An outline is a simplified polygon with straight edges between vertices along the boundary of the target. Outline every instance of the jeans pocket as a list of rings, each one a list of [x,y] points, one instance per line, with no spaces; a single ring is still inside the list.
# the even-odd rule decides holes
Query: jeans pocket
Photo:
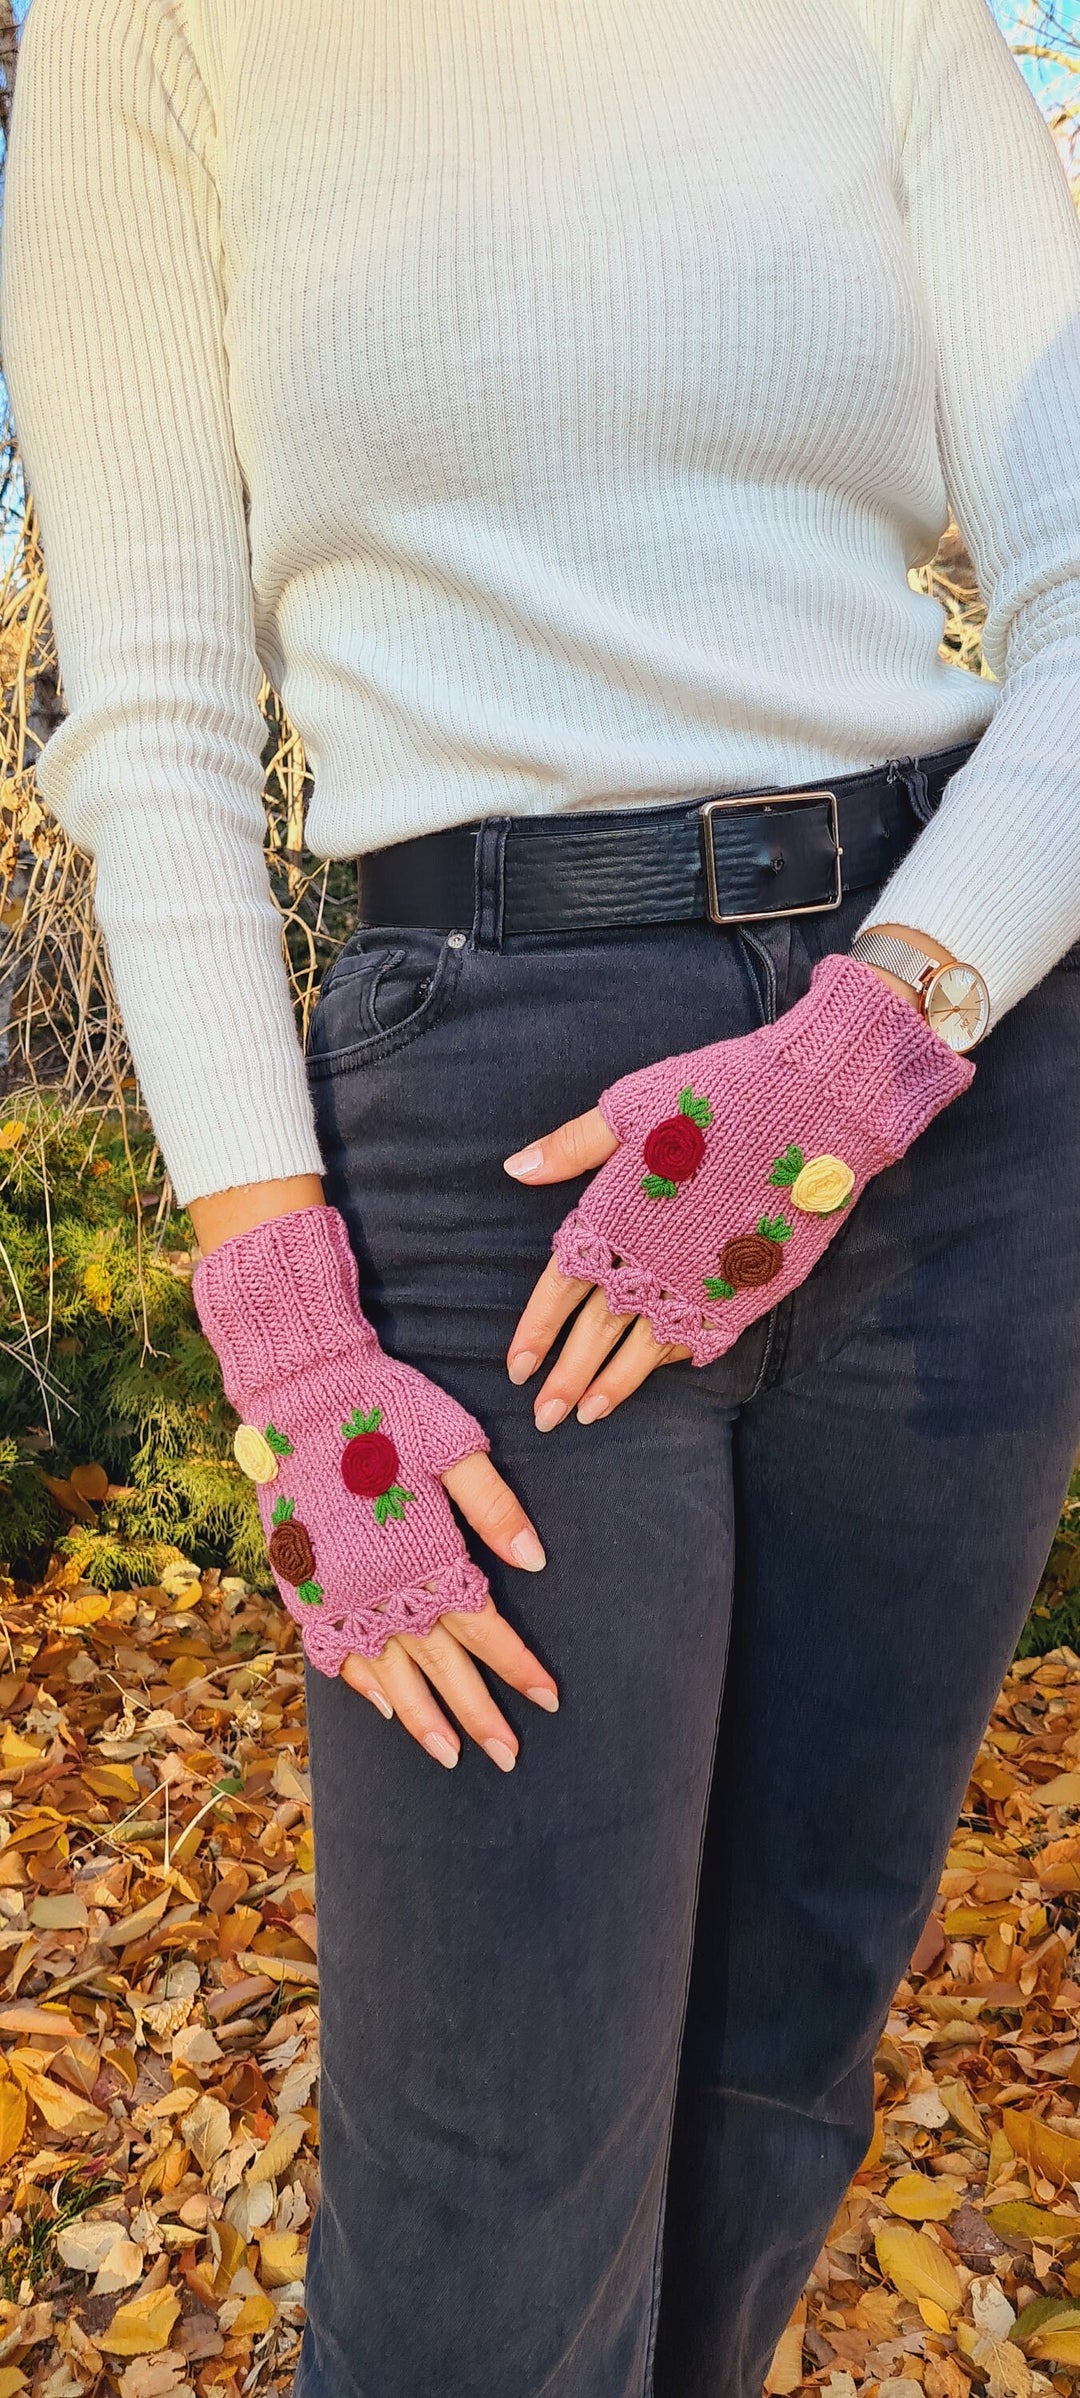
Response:
[[[389,1056],[423,1034],[446,1012],[456,986],[463,953],[462,938],[425,928],[387,931],[365,928],[350,939],[325,980],[309,1025],[306,1058],[309,1081],[348,1072]]]

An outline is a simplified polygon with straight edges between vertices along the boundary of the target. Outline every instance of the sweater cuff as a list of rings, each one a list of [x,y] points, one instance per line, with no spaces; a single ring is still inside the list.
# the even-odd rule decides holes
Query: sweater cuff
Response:
[[[282,1381],[299,1375],[307,1366],[379,1341],[361,1311],[356,1262],[343,1218],[334,1207],[314,1206],[279,1216],[227,1241],[200,1261],[193,1278],[193,1293],[202,1329],[219,1355],[227,1397],[242,1411]]]
[[[900,1157],[939,1112],[969,1086],[976,1071],[970,1058],[954,1053],[911,1004],[892,991],[869,966],[846,955],[829,954],[814,967],[809,991],[777,1024],[779,1043],[790,1064],[810,1074],[844,1112],[870,1133],[891,1157]]]

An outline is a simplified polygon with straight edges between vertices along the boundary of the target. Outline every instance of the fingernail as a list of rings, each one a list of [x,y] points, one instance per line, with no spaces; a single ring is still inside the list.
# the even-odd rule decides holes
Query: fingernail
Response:
[[[424,1740],[424,1747],[436,1760],[449,1769],[457,1765],[460,1752],[445,1737],[432,1732]]]
[[[545,1711],[552,1713],[557,1712],[559,1708],[558,1694],[548,1686],[536,1686],[527,1690],[526,1695],[528,1699]]]
[[[539,1146],[534,1146],[504,1159],[504,1170],[511,1175],[520,1177],[534,1174],[543,1165],[543,1149]]]
[[[512,1354],[508,1360],[507,1369],[509,1378],[514,1385],[523,1385],[536,1370],[539,1360],[533,1353],[527,1350],[520,1350]]]
[[[394,1711],[392,1706],[383,1693],[376,1690],[367,1690],[363,1693],[387,1720],[393,1720]]]
[[[538,1405],[534,1411],[534,1419],[537,1429],[544,1433],[557,1427],[567,1417],[568,1409],[563,1402],[553,1399]]]
[[[496,1739],[483,1742],[485,1751],[502,1772],[507,1773],[513,1770],[516,1764],[516,1754],[507,1744]]]
[[[601,1394],[595,1394],[582,1400],[576,1411],[576,1418],[580,1425],[591,1425],[610,1411],[610,1400]]]
[[[546,1565],[546,1555],[537,1535],[531,1527],[524,1527],[510,1543],[510,1553],[517,1564],[527,1571],[537,1572]]]

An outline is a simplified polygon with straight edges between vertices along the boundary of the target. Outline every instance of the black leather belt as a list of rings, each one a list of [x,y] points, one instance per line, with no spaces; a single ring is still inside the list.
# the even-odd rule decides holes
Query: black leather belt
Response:
[[[939,802],[946,783],[978,746],[972,742],[919,759],[907,759],[791,790],[728,794],[714,799],[538,817],[494,818],[441,830],[358,858],[359,925],[468,930],[474,924],[481,859],[501,851],[503,935],[709,919],[720,927],[837,908],[845,894],[883,882]]]

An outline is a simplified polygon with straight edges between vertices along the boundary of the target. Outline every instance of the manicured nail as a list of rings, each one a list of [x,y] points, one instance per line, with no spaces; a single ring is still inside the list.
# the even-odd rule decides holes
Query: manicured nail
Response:
[[[516,1764],[516,1753],[505,1743],[495,1738],[482,1743],[485,1751],[502,1772],[507,1773],[513,1770]]]
[[[551,1399],[537,1406],[534,1412],[534,1419],[537,1429],[546,1433],[556,1427],[567,1417],[568,1407],[559,1400]]]
[[[543,1164],[543,1149],[539,1146],[534,1146],[504,1159],[504,1170],[509,1174],[516,1177],[525,1177],[536,1173]]]
[[[539,1362],[535,1354],[527,1350],[521,1350],[513,1353],[508,1359],[507,1369],[509,1378],[513,1384],[520,1386],[526,1382],[535,1371]]]
[[[534,1530],[530,1527],[524,1527],[514,1538],[510,1544],[510,1552],[516,1563],[527,1571],[537,1572],[546,1565],[546,1554]]]
[[[594,1394],[583,1399],[576,1411],[576,1418],[580,1425],[588,1425],[597,1421],[609,1412],[611,1404],[610,1400],[601,1394]]]
[[[424,1746],[431,1755],[446,1768],[451,1769],[457,1765],[460,1752],[444,1737],[436,1733],[432,1733],[425,1737]]]
[[[367,1697],[383,1716],[387,1720],[393,1720],[394,1711],[392,1706],[383,1693],[377,1690],[367,1690],[362,1694]]]
[[[526,1693],[527,1698],[539,1707],[550,1713],[558,1712],[559,1702],[557,1693],[548,1686],[537,1686],[528,1689]]]

